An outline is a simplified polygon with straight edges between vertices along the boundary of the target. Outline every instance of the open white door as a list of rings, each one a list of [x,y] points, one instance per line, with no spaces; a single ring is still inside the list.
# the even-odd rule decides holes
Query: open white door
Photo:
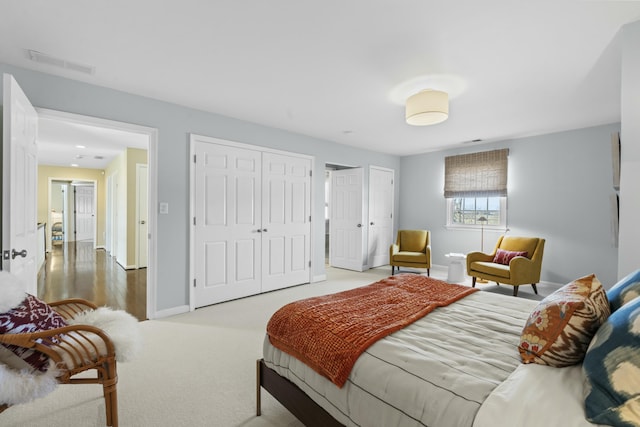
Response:
[[[370,268],[389,264],[389,250],[393,237],[393,218],[394,196],[394,171],[390,169],[375,167],[370,167],[369,190],[369,205],[368,264]]]
[[[148,188],[148,180],[147,165],[141,164],[136,164],[136,171],[137,213],[137,220],[138,224],[137,233],[137,268],[147,268],[148,250],[148,198],[147,194]]]
[[[363,241],[363,168],[355,168],[351,169],[337,170],[332,172],[330,234],[330,266],[358,271],[363,271],[364,260],[363,255],[364,250]]]
[[[3,147],[2,246],[3,270],[8,271],[22,279],[26,287],[25,291],[32,294],[37,294],[37,192],[37,141],[38,115],[26,96],[13,77],[7,73],[3,75]]]

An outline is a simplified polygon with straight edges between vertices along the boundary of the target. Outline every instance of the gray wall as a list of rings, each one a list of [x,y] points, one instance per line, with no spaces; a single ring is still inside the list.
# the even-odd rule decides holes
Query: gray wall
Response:
[[[313,242],[313,254],[312,267],[314,277],[321,278],[325,275],[324,257],[324,163],[336,163],[367,167],[371,165],[386,167],[398,171],[400,162],[398,157],[350,147],[327,141],[246,122],[173,104],[11,66],[0,63],[0,73],[12,73],[34,106],[158,128],[158,201],[169,202],[169,215],[158,215],[157,301],[156,306],[158,310],[170,309],[188,304],[189,250],[189,133],[192,133],[315,156],[315,167],[312,192],[314,201]],[[398,185],[396,180],[396,212],[398,204]],[[365,189],[368,184],[368,173],[365,171]]]
[[[444,157],[451,155],[509,147],[508,202],[507,220],[510,235],[538,236],[546,239],[541,281],[561,284],[594,272],[606,288],[617,280],[617,249],[614,244],[611,222],[613,214],[609,198],[615,193],[612,186],[611,133],[621,130],[618,123],[590,128],[499,142],[445,151],[405,157],[401,159],[400,228],[426,228],[432,230],[432,255],[434,264],[447,265],[445,253],[480,250],[480,230],[446,229],[446,204],[443,196],[444,176]],[[484,252],[492,250],[501,232],[484,230]]]

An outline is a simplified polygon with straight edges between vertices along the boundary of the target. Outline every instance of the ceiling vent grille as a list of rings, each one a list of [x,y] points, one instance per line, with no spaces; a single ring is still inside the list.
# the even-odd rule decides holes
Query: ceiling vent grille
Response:
[[[30,60],[44,64],[66,69],[71,70],[82,73],[92,75],[95,73],[95,67],[59,58],[36,51],[32,50],[28,50],[27,52]]]

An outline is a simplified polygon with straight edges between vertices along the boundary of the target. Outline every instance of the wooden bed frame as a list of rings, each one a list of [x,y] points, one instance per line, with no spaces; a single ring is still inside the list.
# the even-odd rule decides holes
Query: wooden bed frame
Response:
[[[263,359],[257,360],[256,415],[261,416],[261,387],[267,391],[307,427],[344,427],[344,425],[335,420],[327,411],[320,406],[307,395],[297,386],[287,379],[281,376],[266,365]]]

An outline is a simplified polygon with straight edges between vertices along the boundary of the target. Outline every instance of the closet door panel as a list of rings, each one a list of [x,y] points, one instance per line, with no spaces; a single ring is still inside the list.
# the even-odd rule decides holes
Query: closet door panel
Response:
[[[199,307],[259,293],[261,288],[261,241],[260,222],[262,217],[261,206],[261,155],[260,151],[196,141],[194,146],[195,154],[194,199],[195,204],[194,247],[195,306]]]
[[[266,152],[263,155],[263,188],[269,189],[263,196],[263,255],[262,291],[267,291],[309,282],[309,274],[311,219],[310,205],[311,169],[311,160],[306,158]]]

